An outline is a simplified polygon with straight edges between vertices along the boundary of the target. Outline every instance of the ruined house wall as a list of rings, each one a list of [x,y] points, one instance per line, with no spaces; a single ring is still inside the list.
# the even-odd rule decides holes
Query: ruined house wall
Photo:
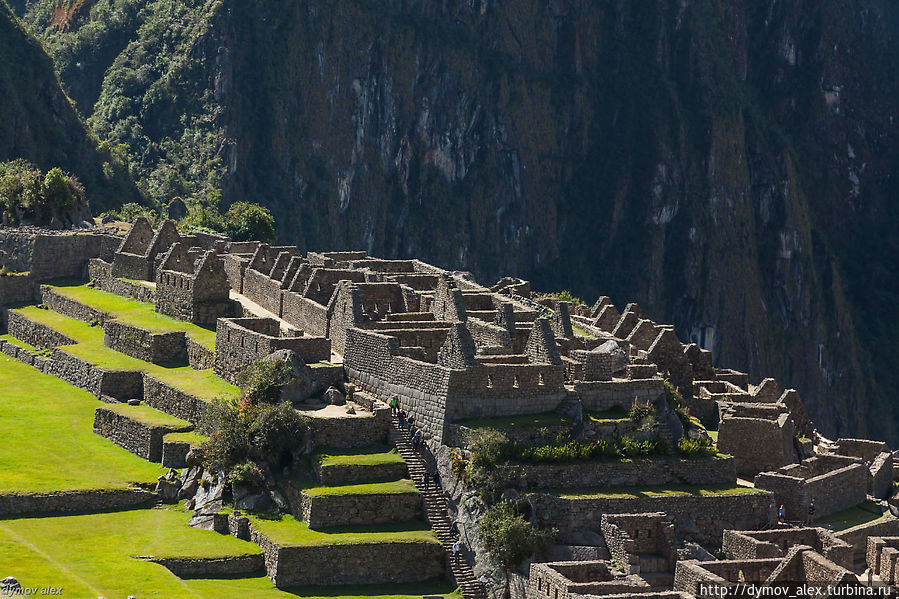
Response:
[[[734,456],[737,461],[737,472],[743,475],[754,475],[760,472],[775,470],[793,461],[793,426],[788,414],[783,414],[776,420],[770,420],[757,418],[725,417],[721,420],[719,427],[718,446],[720,451]]]

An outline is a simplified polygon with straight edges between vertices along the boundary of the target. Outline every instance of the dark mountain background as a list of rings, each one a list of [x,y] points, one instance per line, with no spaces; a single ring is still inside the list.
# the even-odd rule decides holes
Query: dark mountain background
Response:
[[[61,82],[96,136],[125,158],[147,202],[162,204],[179,195],[195,207],[245,200],[263,203],[275,213],[280,240],[308,249],[360,248],[387,257],[417,256],[445,267],[471,270],[483,283],[514,273],[545,289],[566,288],[587,300],[606,293],[620,306],[635,300],[655,321],[675,323],[679,336],[713,349],[717,365],[747,370],[756,381],[767,375],[799,390],[823,433],[898,439],[899,312],[897,169],[899,162],[898,4],[890,0],[386,0],[376,3],[359,0],[16,0],[14,7],[53,58]]]

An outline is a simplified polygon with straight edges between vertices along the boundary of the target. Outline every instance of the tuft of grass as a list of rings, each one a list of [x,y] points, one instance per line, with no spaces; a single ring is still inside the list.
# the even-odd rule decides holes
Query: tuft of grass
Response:
[[[163,470],[92,432],[94,410],[103,404],[89,393],[8,357],[0,354],[0,414],[0,439],[0,494],[40,493],[94,489],[125,489],[133,482],[152,483]]]
[[[142,302],[90,287],[86,285],[69,285],[51,286],[52,290],[58,294],[100,311],[126,324],[154,332],[183,332],[192,339],[210,350],[215,348],[215,331],[156,312],[153,304]]]
[[[410,479],[402,479],[394,481],[375,483],[365,483],[348,485],[328,486],[315,486],[304,488],[303,493],[310,496],[338,496],[361,495],[377,495],[418,494],[418,490]]]
[[[596,335],[593,334],[582,328],[572,324],[573,332],[577,335],[588,338],[596,338]]]
[[[414,521],[405,523],[393,523],[382,525],[371,525],[335,528],[322,531],[311,530],[304,522],[296,520],[292,515],[284,515],[277,519],[265,519],[255,515],[247,515],[255,530],[276,544],[283,546],[321,546],[355,544],[398,543],[417,542],[440,543],[435,534],[425,522]]]

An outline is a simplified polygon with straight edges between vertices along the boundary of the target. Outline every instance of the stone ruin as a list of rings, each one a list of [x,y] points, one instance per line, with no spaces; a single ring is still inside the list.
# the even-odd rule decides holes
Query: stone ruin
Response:
[[[655,323],[633,302],[619,311],[605,295],[587,307],[532,293],[528,282],[508,277],[489,287],[419,260],[383,260],[358,252],[299,252],[296,247],[232,241],[209,235],[181,236],[169,220],[154,230],[146,219],[137,219],[123,240],[64,241],[72,246],[96,288],[154,304],[158,313],[216,328],[214,349],[203,348],[183,335],[149,335],[100,318],[110,348],[156,364],[182,362],[232,382],[246,365],[275,355],[290,362],[297,380],[291,400],[311,420],[315,446],[347,445],[358,447],[395,440],[387,402],[394,399],[424,434],[425,454],[446,483],[440,507],[466,526],[476,526],[477,517],[449,462],[450,446],[464,454],[471,420],[558,416],[551,425],[505,429],[510,438],[528,445],[550,436],[588,442],[663,439],[674,447],[681,438],[710,441],[715,431],[722,456],[706,460],[667,458],[566,464],[529,464],[515,480],[517,494],[530,507],[532,522],[559,529],[558,541],[513,578],[513,596],[553,599],[577,596],[696,597],[699,583],[847,580],[866,548],[870,570],[885,581],[896,581],[899,527],[888,511],[869,529],[832,532],[805,523],[808,505],[815,500],[816,519],[893,496],[893,458],[885,443],[858,439],[819,440],[797,393],[767,378],[754,385],[746,373],[713,366],[709,350],[678,341],[672,326]],[[200,471],[188,444],[166,443],[161,429],[145,433],[114,405],[97,410],[95,430],[131,451],[182,470],[160,480],[160,493],[168,498],[190,498],[195,524],[264,543],[244,519],[220,513],[225,479]],[[233,501],[243,509],[280,509],[313,526],[381,521],[386,503],[360,501],[339,505],[291,491],[282,496],[245,494],[239,489]],[[202,410],[202,402],[142,373],[92,373],[91,389],[110,402],[136,399],[193,424]],[[317,568],[304,579],[299,564],[322,558],[305,550],[265,545],[267,571],[277,585],[332,583],[334,574]],[[752,494],[568,495],[558,491],[618,487],[738,486],[738,479]],[[65,309],[61,300],[24,278],[19,287],[0,288],[3,304],[40,299],[52,309]],[[66,343],[8,314],[10,332],[50,349]],[[59,356],[47,358],[0,343],[0,348],[65,379],[77,369],[59,367]],[[475,574],[489,574],[491,592],[502,592],[485,550],[474,542],[467,555]],[[320,418],[309,405],[315,402],[359,411],[356,418]],[[408,497],[389,503],[393,511],[415,517],[435,513]],[[641,423],[624,416],[637,404],[652,406],[654,415]],[[771,505],[785,505],[787,523],[771,522]],[[478,585],[468,581],[462,594],[479,597]],[[66,275],[79,274],[72,258],[62,265]],[[200,491],[195,480],[212,475],[212,484]],[[49,267],[38,272],[48,280],[55,272]]]

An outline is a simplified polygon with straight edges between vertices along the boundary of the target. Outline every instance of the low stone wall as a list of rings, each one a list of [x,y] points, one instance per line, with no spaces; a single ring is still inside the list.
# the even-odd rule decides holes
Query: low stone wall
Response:
[[[172,416],[195,423],[199,421],[207,402],[201,399],[178,390],[144,373],[143,377],[144,393],[144,401],[148,405]]]
[[[376,408],[372,416],[328,417],[310,417],[309,422],[314,443],[316,447],[344,448],[356,448],[385,443],[387,439],[391,416],[389,408]]]
[[[559,424],[555,425],[523,427],[519,426],[499,428],[509,439],[525,445],[532,445],[551,442],[561,434],[568,435],[572,428],[573,424]],[[448,424],[443,442],[448,446],[468,448],[468,436],[473,429],[470,427],[458,424]]]
[[[38,348],[52,348],[64,345],[75,344],[74,340],[45,325],[33,321],[14,311],[8,311],[7,322],[8,331],[13,337]]]
[[[422,496],[418,493],[335,495],[310,495],[304,491],[289,493],[288,499],[291,505],[293,515],[307,524],[311,529],[321,529],[339,526],[403,522],[422,518]]]
[[[186,457],[192,447],[189,443],[182,441],[170,441],[163,439],[161,457],[161,463],[163,467],[170,468],[182,468],[186,467]]]
[[[724,529],[749,530],[766,522],[768,505],[773,501],[769,493],[724,495],[682,495],[619,497],[587,497],[565,498],[553,495],[533,493],[526,495],[534,509],[540,527],[558,527],[562,539],[583,530],[599,531],[601,524],[601,516],[606,513],[633,513],[664,512],[675,521],[680,535],[704,546],[720,546]]]
[[[101,435],[138,456],[152,462],[160,462],[162,457],[163,436],[171,432],[182,432],[191,430],[193,426],[151,426],[113,408],[99,407],[95,411],[93,426],[94,433]]]
[[[214,352],[191,338],[188,336],[185,337],[188,364],[195,370],[205,370],[213,367],[214,363]]]
[[[118,490],[93,490],[31,494],[12,494],[0,495],[0,516],[31,514],[73,513],[80,512],[103,512],[134,507],[155,500],[155,493],[142,489],[122,489]]]
[[[187,352],[185,334],[181,332],[156,333],[111,319],[104,327],[105,334],[104,343],[109,348],[137,359],[158,364],[183,364],[187,362]]]
[[[143,397],[143,380],[140,372],[132,371],[107,371],[86,362],[59,349],[55,349],[51,355],[48,367],[43,371],[63,380],[68,383],[88,391],[98,397],[107,396],[122,401],[130,399]]]
[[[111,273],[112,265],[96,258],[90,260],[88,264],[88,276],[95,284],[97,288],[123,297],[130,297],[139,301],[150,303],[155,303],[155,292],[153,288],[142,284],[119,278],[113,277]]]
[[[892,492],[893,482],[893,460],[891,452],[883,452],[875,457],[869,468],[870,475],[868,492],[875,497],[881,499],[888,498]]]
[[[895,536],[899,535],[899,519],[889,517],[887,518],[878,520],[835,533],[836,537],[848,543],[853,547],[854,557],[857,560],[864,556],[867,548],[867,537],[874,537]]]
[[[819,528],[808,527],[804,528],[780,528],[762,531],[747,531],[725,530],[723,537],[722,550],[729,559],[756,559],[782,557],[786,555],[791,547],[798,545],[810,546],[832,562],[851,570],[853,566],[853,549],[851,545],[836,537],[829,531]]]
[[[69,317],[86,322],[100,321],[104,321],[108,318],[107,314],[68,298],[54,291],[48,285],[41,285],[41,293],[42,303],[46,305],[49,309]]]
[[[36,297],[37,283],[33,275],[20,274],[11,276],[0,276],[0,306],[32,301]]]
[[[642,403],[653,401],[664,394],[664,385],[662,379],[658,378],[632,380],[616,379],[609,381],[575,381],[573,385],[580,398],[585,409],[593,411],[603,411],[618,407],[626,410],[631,408],[636,397]]]
[[[263,554],[213,558],[142,558],[165,567],[181,579],[232,577],[239,575],[246,575],[265,572],[265,560]]]
[[[445,572],[445,552],[438,543],[419,542],[377,543],[318,546],[283,547],[275,544],[253,529],[250,539],[264,549],[266,569],[271,580],[279,588],[303,585],[383,584],[420,582],[443,577]]]
[[[360,481],[395,480],[408,477],[408,468],[405,462],[401,462],[378,465],[369,465],[347,464],[322,466],[318,461],[313,466],[317,478],[324,485],[336,485],[349,484]]]
[[[817,518],[824,517],[858,505],[865,500],[867,485],[868,471],[860,462],[834,470],[825,474],[804,479],[777,472],[766,472],[758,474],[755,478],[755,488],[768,490],[774,493],[778,505],[784,504],[788,520],[805,520],[808,506],[812,500],[815,504]]]
[[[648,460],[601,460],[553,464],[537,463],[520,464],[522,475],[519,482],[524,488],[538,489],[561,488],[584,488],[614,486],[635,486],[681,484],[715,485],[720,484],[736,484],[735,461],[731,456],[717,458],[704,458],[690,459],[664,458]]]

